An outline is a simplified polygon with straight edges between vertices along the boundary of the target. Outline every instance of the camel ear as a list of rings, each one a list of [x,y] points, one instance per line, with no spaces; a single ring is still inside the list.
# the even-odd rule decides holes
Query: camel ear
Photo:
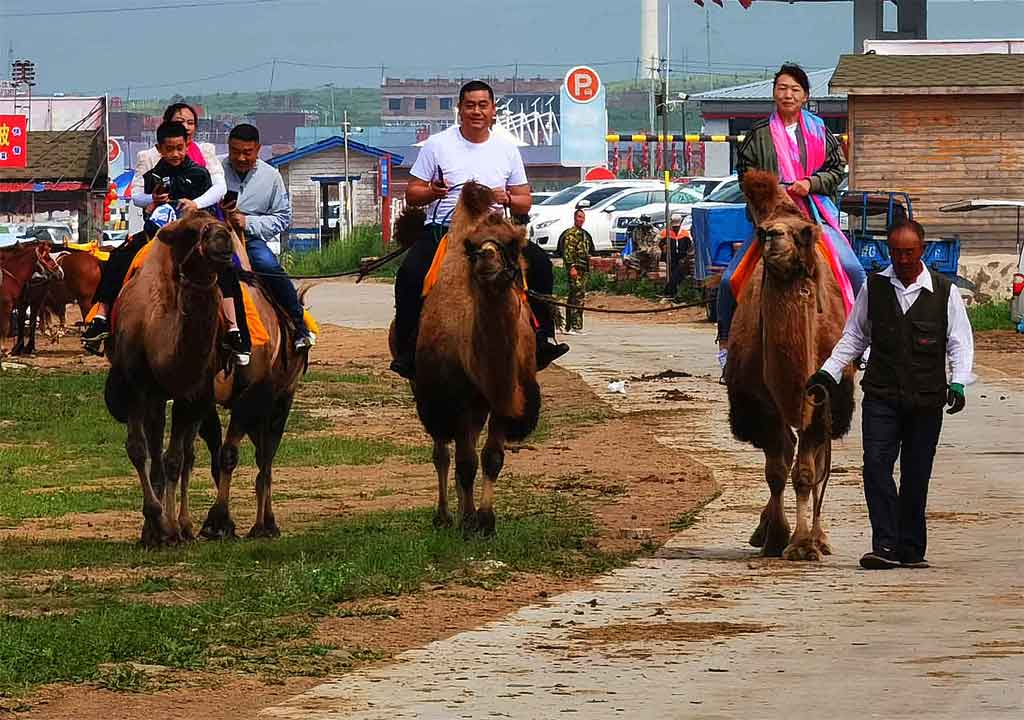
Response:
[[[426,213],[421,207],[407,206],[396,221],[394,229],[394,239],[402,248],[408,248],[415,244],[421,233],[426,220]]]
[[[772,173],[759,170],[748,170],[744,175],[742,183],[743,192],[747,199],[749,208],[756,224],[769,217],[781,201],[778,178]]]
[[[489,213],[494,202],[494,196],[492,190],[485,186],[469,180],[463,187],[460,196],[459,202],[470,216],[475,218]]]
[[[810,225],[806,225],[799,232],[799,246],[804,249],[811,248],[813,249],[815,243],[814,226]]]

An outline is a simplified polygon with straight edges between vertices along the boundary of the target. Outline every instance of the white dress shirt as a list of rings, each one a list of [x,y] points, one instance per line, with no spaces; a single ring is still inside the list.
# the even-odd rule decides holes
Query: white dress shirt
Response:
[[[971,381],[974,350],[973,333],[962,298],[954,285],[950,290],[947,306],[947,356],[951,371],[951,383],[966,385]],[[846,323],[843,335],[829,358],[821,367],[838,382],[846,365],[860,357],[870,344],[871,334],[871,321],[868,315],[868,283],[865,283],[858,295]],[[922,291],[934,292],[931,275],[922,263],[920,274],[909,286],[904,286],[890,266],[878,274],[888,277],[893,287],[902,313],[907,313]]]

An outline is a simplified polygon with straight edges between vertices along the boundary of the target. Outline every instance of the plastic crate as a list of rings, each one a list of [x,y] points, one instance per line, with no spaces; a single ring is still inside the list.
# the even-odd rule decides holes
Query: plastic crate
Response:
[[[951,277],[956,276],[958,271],[960,250],[960,240],[958,236],[950,238],[941,238],[926,242],[925,248],[922,259],[925,265],[935,271]]]
[[[714,268],[726,266],[731,262],[734,253],[733,244],[746,242],[753,234],[755,228],[748,218],[745,204],[709,204],[693,206],[691,235],[694,241],[696,261],[695,274],[697,280],[703,280],[715,273]]]

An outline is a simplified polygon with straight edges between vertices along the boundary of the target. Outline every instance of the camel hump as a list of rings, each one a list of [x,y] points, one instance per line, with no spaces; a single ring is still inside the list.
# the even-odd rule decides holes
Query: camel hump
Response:
[[[473,181],[469,181],[464,184],[461,192],[459,201],[468,214],[472,217],[479,217],[490,212],[494,202],[494,195],[491,188]]]
[[[422,229],[426,221],[426,212],[420,207],[406,206],[396,221],[394,229],[394,240],[403,248],[411,247],[421,235]]]
[[[761,170],[749,170],[743,175],[742,188],[748,201],[748,205],[754,217],[755,221],[759,222],[770,215],[780,202],[780,187],[778,177],[773,173]]]

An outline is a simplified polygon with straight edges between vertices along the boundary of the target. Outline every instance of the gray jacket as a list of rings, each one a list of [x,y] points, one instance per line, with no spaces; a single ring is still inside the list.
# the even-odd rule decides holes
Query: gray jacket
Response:
[[[290,201],[282,178],[278,170],[262,160],[258,160],[256,165],[242,181],[226,156],[222,161],[228,191],[238,193],[237,209],[246,215],[246,232],[247,240],[257,239],[266,242],[273,241],[291,225],[292,211]]]

